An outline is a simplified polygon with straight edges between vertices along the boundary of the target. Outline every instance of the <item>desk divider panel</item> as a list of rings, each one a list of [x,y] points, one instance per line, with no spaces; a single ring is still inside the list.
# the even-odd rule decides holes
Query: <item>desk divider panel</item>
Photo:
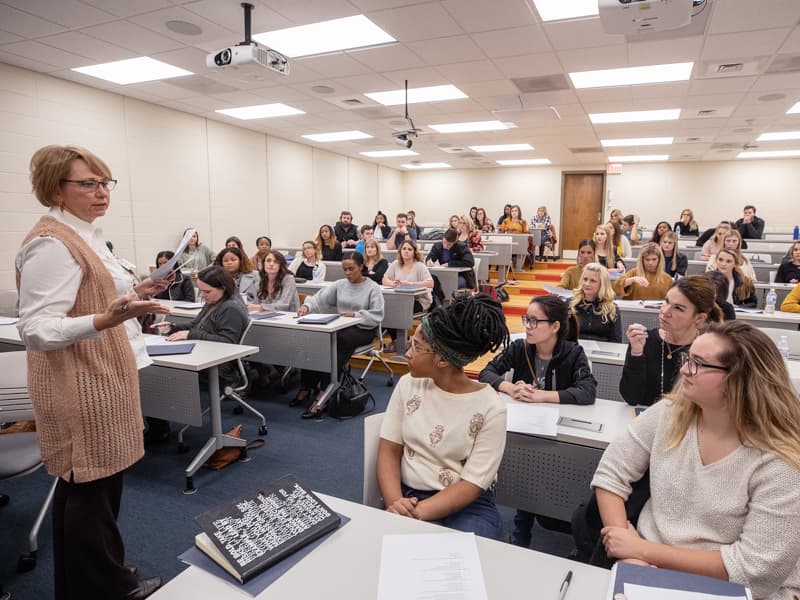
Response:
[[[625,402],[619,391],[619,383],[623,367],[620,365],[613,365],[592,361],[592,373],[597,382],[597,397],[604,399]]]
[[[200,400],[199,377],[197,372],[152,365],[140,370],[140,392],[142,411],[145,416],[154,417],[174,422],[196,426],[202,426],[202,408]]]

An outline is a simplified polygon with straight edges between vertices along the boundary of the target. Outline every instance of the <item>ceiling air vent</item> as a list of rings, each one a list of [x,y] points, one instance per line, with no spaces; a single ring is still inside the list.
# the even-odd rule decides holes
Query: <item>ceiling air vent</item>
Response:
[[[737,73],[743,71],[744,67],[744,63],[738,62],[740,63],[725,63],[717,65],[716,72],[722,74],[728,74]]]
[[[577,147],[575,148],[569,148],[570,152],[574,154],[582,154],[601,153],[605,150],[601,147]]]
[[[706,117],[715,116],[718,110],[714,109],[705,109],[703,110],[698,110],[697,112],[697,116],[700,117]]]
[[[438,147],[443,151],[447,153],[454,154],[459,154],[470,153],[469,149],[460,146],[444,145],[440,144]]]
[[[765,72],[770,74],[781,73],[793,73],[800,72],[800,54],[786,54],[784,55],[779,55],[774,59]]]
[[[565,75],[560,74],[553,75],[518,78],[512,78],[511,80],[522,93],[537,93],[571,89]]]
[[[727,142],[723,143],[715,143],[711,145],[711,150],[737,150],[743,147],[743,143],[734,143]]]

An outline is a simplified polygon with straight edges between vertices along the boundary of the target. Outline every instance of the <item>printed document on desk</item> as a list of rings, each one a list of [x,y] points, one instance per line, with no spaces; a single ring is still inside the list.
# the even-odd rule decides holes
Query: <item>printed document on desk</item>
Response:
[[[535,404],[513,401],[508,401],[507,406],[507,431],[512,432],[532,435],[557,436],[558,430],[559,407],[551,404]]]
[[[377,600],[427,600],[435,598],[446,598],[450,600],[488,600],[474,533],[455,533],[429,534],[396,534],[383,536],[378,585]]]
[[[161,266],[152,271],[150,275],[150,279],[164,279],[172,273],[189,242],[196,232],[195,228],[189,228],[186,231],[175,252],[174,256],[168,260]]]

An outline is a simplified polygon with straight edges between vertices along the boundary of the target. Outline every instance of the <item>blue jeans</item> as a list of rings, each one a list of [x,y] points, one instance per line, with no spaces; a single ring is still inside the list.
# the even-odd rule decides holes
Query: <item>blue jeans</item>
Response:
[[[547,529],[564,533],[571,534],[571,528],[569,523],[555,518],[542,516],[526,511],[517,509],[513,521],[513,529],[511,539],[512,544],[526,548],[530,547],[532,536],[532,531],[535,519],[539,521],[540,525]]]
[[[431,521],[436,524],[463,532],[471,532],[480,536],[496,540],[502,540],[503,524],[502,519],[496,507],[494,493],[490,490],[484,490],[475,500],[460,511],[449,515],[439,520]],[[415,497],[419,500],[424,500],[436,494],[436,491],[415,490],[401,483],[402,494],[406,497]]]

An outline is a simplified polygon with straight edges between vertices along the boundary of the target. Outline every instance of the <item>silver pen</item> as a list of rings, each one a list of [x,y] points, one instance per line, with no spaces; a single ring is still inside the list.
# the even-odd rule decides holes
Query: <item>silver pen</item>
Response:
[[[558,600],[564,600],[565,597],[570,585],[573,573],[570,569],[566,575],[560,587],[559,591]]]

